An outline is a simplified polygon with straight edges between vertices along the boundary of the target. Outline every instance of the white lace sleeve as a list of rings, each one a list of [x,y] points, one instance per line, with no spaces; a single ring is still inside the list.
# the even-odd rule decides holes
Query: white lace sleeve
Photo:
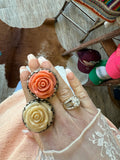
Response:
[[[105,118],[101,113],[99,109],[97,114],[91,122],[83,131],[78,138],[67,147],[64,149],[60,151],[51,150],[49,151],[43,151],[43,153],[41,155],[41,160],[84,160],[120,160],[120,136],[117,131],[112,131],[114,130],[110,128]]]

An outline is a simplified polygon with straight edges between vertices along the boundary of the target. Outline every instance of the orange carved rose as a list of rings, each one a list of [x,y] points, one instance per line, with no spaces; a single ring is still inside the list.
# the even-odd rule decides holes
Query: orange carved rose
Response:
[[[48,98],[53,95],[54,92],[56,92],[56,85],[57,81],[53,73],[47,70],[41,70],[37,72],[36,72],[31,76],[30,77],[28,81],[28,87],[32,93],[36,96],[41,99],[45,99]]]

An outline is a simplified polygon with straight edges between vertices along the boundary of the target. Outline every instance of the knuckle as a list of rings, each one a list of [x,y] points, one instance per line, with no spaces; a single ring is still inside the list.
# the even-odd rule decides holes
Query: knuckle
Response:
[[[53,68],[52,64],[48,61],[44,61],[43,63],[42,61],[41,67],[48,68],[49,69],[53,69]]]
[[[74,83],[74,87],[76,91],[79,91],[80,89],[80,84],[78,83]]]
[[[61,89],[60,90],[58,94],[59,94],[59,97],[62,102],[66,101],[70,96],[71,98],[72,93],[69,88],[66,87]]]
[[[80,94],[79,95],[80,99],[82,99],[87,97],[87,93],[83,91],[78,93]]]
[[[39,69],[40,66],[37,60],[38,59],[33,59],[33,60],[29,62],[29,68],[33,71],[37,69]]]
[[[76,93],[79,97],[81,99],[88,97],[88,94],[87,93],[83,88],[79,82],[76,82],[74,85],[75,91]]]

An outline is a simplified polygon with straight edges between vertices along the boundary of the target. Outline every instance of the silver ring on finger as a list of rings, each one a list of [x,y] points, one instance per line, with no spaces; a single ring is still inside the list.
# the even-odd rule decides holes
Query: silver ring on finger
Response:
[[[77,96],[73,96],[71,97],[67,100],[64,102],[64,108],[67,110],[72,110],[76,108],[80,107],[80,101],[78,97]]]

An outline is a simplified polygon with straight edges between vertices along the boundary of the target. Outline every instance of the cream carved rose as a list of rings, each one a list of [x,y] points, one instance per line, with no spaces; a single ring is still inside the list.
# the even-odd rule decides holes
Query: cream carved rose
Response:
[[[53,115],[52,106],[47,102],[37,102],[36,100],[31,102],[27,105],[26,106],[23,111],[23,121],[26,127],[30,130],[34,132],[40,132],[46,130],[51,124],[53,120]]]
[[[31,92],[37,97],[41,99],[45,99],[51,97],[54,93],[55,92],[56,92],[57,81],[55,75],[51,72],[47,70],[41,70],[37,72],[36,72],[30,76],[29,80],[28,81],[28,87],[30,91]]]

